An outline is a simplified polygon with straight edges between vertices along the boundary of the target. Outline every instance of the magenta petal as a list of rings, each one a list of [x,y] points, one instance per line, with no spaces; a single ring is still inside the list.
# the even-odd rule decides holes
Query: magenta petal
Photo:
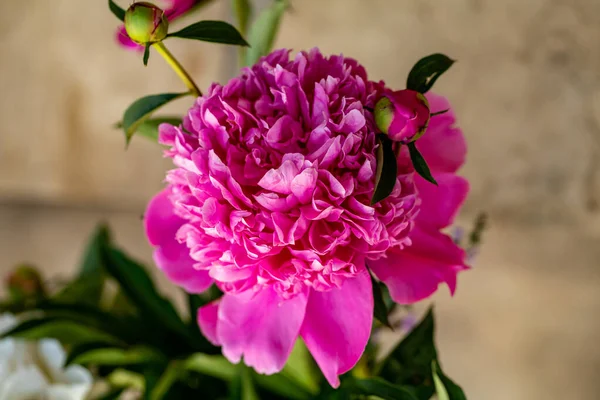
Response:
[[[184,244],[177,242],[174,237],[168,243],[164,243],[155,250],[153,258],[156,264],[172,282],[183,288],[189,293],[201,293],[207,289],[212,284],[213,280],[209,275],[208,271],[200,270],[194,268],[195,261],[190,257],[189,248]]]
[[[154,247],[172,241],[175,237],[177,231],[185,221],[173,213],[173,206],[168,197],[170,192],[165,189],[157,194],[149,203],[144,216],[144,223],[147,237],[149,241]]]
[[[340,383],[338,376],[350,370],[357,363],[364,351],[370,335],[373,315],[373,298],[371,282],[366,270],[354,277],[346,280],[341,288],[331,290],[327,292],[310,291],[305,317],[301,331],[301,335],[314,358],[331,386],[338,387]]]
[[[439,173],[434,176],[437,182],[437,186],[430,183],[419,176],[415,177],[415,181],[419,194],[422,199],[422,203],[419,214],[417,218],[419,221],[439,229],[447,227],[453,222],[454,218],[467,196],[469,188],[468,180],[451,173]]]
[[[290,299],[282,299],[272,287],[263,289],[257,293],[249,291],[239,294],[225,294],[221,300],[218,316],[217,334],[218,340],[223,345],[222,350],[225,357],[233,363],[238,363],[243,355],[246,365],[253,367],[257,372],[265,374],[272,374],[281,370],[290,354],[299,332],[304,317],[307,298],[306,294],[301,293]]]
[[[415,142],[417,147],[420,151],[427,162],[432,171],[455,172],[464,164],[467,150],[465,139],[461,130],[455,126],[455,118],[451,108],[447,113],[432,117],[425,133],[422,137]],[[443,97],[434,94],[430,92],[426,96],[429,102],[431,111],[436,112],[442,111],[450,108],[448,101]]]
[[[401,304],[411,304],[427,298],[436,291],[440,283],[446,283],[449,287],[451,294],[454,294],[457,273],[467,268],[464,262],[465,254],[448,236],[436,230],[426,231],[418,226],[411,232],[412,246],[400,250],[393,248],[387,252],[387,258],[369,261],[369,266],[378,278],[386,284],[394,301]]]
[[[218,339],[217,334],[218,311],[219,307],[219,299],[206,305],[198,309],[197,314],[197,318],[198,324],[202,333],[206,338],[209,342],[216,346],[220,346],[221,344]]]

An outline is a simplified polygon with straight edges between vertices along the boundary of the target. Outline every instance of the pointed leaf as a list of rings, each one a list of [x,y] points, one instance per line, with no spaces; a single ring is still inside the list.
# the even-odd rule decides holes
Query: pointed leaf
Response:
[[[182,369],[180,363],[174,362],[167,367],[151,390],[149,400],[162,400],[166,398],[168,393],[170,389],[181,376]]]
[[[144,46],[143,63],[145,67],[146,65],[147,67],[150,54],[150,49],[151,43],[146,43],[145,48]]]
[[[435,179],[432,175],[430,170],[425,160],[417,148],[414,141],[408,144],[410,156],[412,162],[416,172],[422,177],[426,180],[436,185],[437,185],[437,181]]]
[[[7,337],[11,336],[31,340],[39,340],[45,338],[53,338],[58,340],[65,344],[80,344],[88,342],[101,342],[110,343],[118,345],[121,343],[120,339],[102,331],[84,324],[60,318],[50,317],[42,317],[40,318],[32,318],[21,323],[12,329],[4,333],[1,337]]]
[[[275,0],[271,6],[262,11],[250,28],[248,36],[250,47],[246,53],[246,66],[254,65],[262,56],[267,55],[271,51],[278,32],[280,23],[284,13],[288,6],[288,0]]]
[[[223,21],[213,21],[207,20],[195,23],[179,31],[169,34],[168,37],[174,37],[204,41],[209,42],[235,45],[248,46],[248,44],[234,26]]]
[[[422,93],[426,93],[440,76],[451,67],[454,62],[455,61],[442,54],[434,54],[423,58],[416,63],[410,72],[407,81],[407,89],[414,90]]]
[[[121,251],[114,249],[108,249],[104,253],[106,267],[108,272],[119,284],[123,291],[131,301],[134,304],[138,307],[143,317],[167,328],[173,332],[177,333],[187,338],[188,332],[186,325],[180,318],[172,304],[158,293],[153,282],[147,273],[144,267],[128,257]]]
[[[168,93],[146,96],[135,101],[125,112],[123,117],[122,126],[126,136],[127,144],[129,142],[140,125],[152,115],[157,109],[174,100],[189,94],[188,91],[184,93]]]
[[[377,282],[371,273],[371,279],[373,291],[374,305],[374,315],[377,320],[384,325],[392,329],[393,329],[389,321],[388,316],[388,309],[384,300],[383,295],[380,284],[378,281]]]
[[[377,165],[375,187],[374,193],[370,204],[373,205],[384,199],[390,195],[396,183],[397,173],[397,162],[392,145],[393,143],[386,134],[378,134],[378,141],[379,145],[377,149]]]
[[[437,395],[439,400],[466,400],[466,396],[461,388],[457,385],[449,378],[444,374],[440,367],[438,363],[434,361],[432,364],[432,369],[433,377]]]
[[[187,369],[205,375],[228,381],[232,380],[236,374],[236,366],[232,364],[220,355],[208,355],[200,353],[192,354],[185,362],[183,366]]]
[[[120,21],[124,21],[125,17],[125,10],[120,7],[112,0],[108,0],[109,9]]]
[[[138,347],[134,347],[126,350],[119,348],[108,348],[96,348],[80,354],[73,359],[71,363],[83,365],[108,366],[114,367],[119,366],[126,366],[148,364],[157,363],[161,363],[165,361],[163,356],[150,348]]]

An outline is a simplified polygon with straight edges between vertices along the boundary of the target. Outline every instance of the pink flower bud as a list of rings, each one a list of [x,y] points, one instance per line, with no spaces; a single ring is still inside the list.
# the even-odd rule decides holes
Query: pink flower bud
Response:
[[[423,135],[429,122],[430,112],[428,103],[424,95],[418,92],[406,89],[398,91],[385,93],[383,97],[376,103],[374,112],[376,125],[383,133],[388,134],[391,140],[403,143],[408,143],[416,140]]]

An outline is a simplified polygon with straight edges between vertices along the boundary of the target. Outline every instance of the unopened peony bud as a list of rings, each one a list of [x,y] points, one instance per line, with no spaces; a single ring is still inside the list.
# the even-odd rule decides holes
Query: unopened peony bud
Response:
[[[168,21],[162,9],[148,2],[136,2],[130,6],[125,15],[125,28],[129,37],[135,42],[139,44],[154,43],[162,40],[167,36],[168,30]]]
[[[41,297],[44,295],[45,291],[42,279],[38,271],[33,267],[27,265],[23,265],[16,268],[7,278],[7,288],[13,300],[20,301],[26,298],[32,298]]]
[[[416,140],[423,135],[427,127],[429,121],[430,115],[429,105],[424,95],[418,92],[409,89],[399,91],[386,93],[375,105],[374,113],[376,125],[383,133],[388,134],[391,140],[403,143],[408,143]]]

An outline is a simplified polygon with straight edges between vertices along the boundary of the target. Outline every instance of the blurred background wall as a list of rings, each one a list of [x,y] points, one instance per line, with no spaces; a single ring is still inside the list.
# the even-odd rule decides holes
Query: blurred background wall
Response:
[[[300,50],[318,46],[326,53],[341,53],[361,60],[374,80],[384,79],[392,87],[402,88],[411,64],[428,53],[443,52],[460,61],[436,85],[436,90],[452,100],[471,149],[463,172],[472,182],[472,193],[459,222],[468,227],[476,213],[485,209],[491,217],[491,225],[473,270],[460,276],[458,293],[452,300],[443,289],[436,298],[439,320],[438,337],[444,366],[474,400],[600,399],[600,318],[600,44],[600,2],[593,0],[296,0],[285,18],[277,46]],[[170,91],[182,85],[155,53],[145,69],[140,56],[118,48],[113,39],[117,24],[103,0],[1,0],[0,9],[0,274],[6,274],[17,262],[28,261],[40,267],[49,276],[67,276],[74,269],[87,236],[99,220],[109,220],[118,242],[139,258],[150,262],[150,249],[143,236],[141,218],[147,200],[159,189],[169,162],[161,158],[161,148],[137,137],[126,152],[122,133],[111,128],[131,102],[142,95]],[[174,42],[171,49],[194,74],[201,88],[232,75],[235,49],[195,42]],[[229,1],[216,0],[201,12],[204,19],[229,19]],[[169,110],[183,112],[188,104],[184,99]]]

